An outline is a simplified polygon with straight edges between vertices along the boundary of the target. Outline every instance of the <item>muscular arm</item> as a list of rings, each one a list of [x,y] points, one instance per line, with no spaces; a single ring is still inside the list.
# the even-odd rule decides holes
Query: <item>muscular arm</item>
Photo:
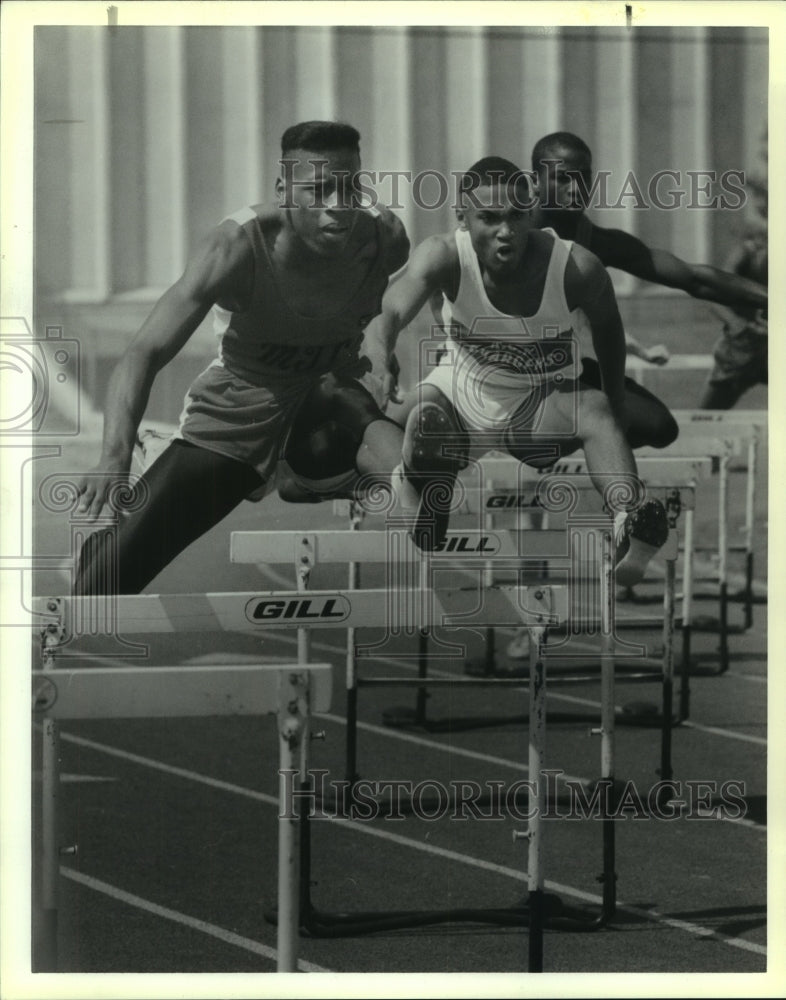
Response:
[[[612,408],[617,416],[624,421],[624,387],[626,348],[625,335],[612,284],[606,269],[594,255],[574,244],[565,277],[565,292],[569,309],[581,308],[590,324],[593,345],[600,369],[603,390],[609,398]]]
[[[444,236],[435,236],[427,239],[416,248],[405,268],[390,284],[383,298],[381,312],[366,328],[363,351],[371,360],[376,377],[386,384],[389,379],[389,367],[399,332],[415,317],[432,295],[450,286],[451,276],[457,261],[455,248]],[[385,392],[390,391],[387,383]]]
[[[180,279],[163,294],[114,369],[109,383],[105,413],[102,454],[96,472],[102,474],[123,474],[129,471],[137,429],[144,413],[155,376],[180,350],[198,327],[213,304],[222,299],[233,301],[243,294],[243,284],[251,258],[249,242],[235,223],[224,223],[208,237],[189,263]],[[80,482],[80,513],[88,510],[94,518],[99,514],[106,494],[106,484],[96,480],[95,474]]]
[[[386,244],[386,263],[388,275],[392,275],[399,271],[407,262],[410,249],[410,242],[403,222],[389,210],[384,209],[384,216],[388,234]]]
[[[687,263],[668,251],[648,247],[641,240],[620,230],[604,229],[593,224],[591,232],[590,249],[606,267],[615,267],[647,281],[682,290],[694,297],[733,307],[750,306],[761,308],[767,306],[767,290],[765,286],[727,270],[722,270],[708,265]]]

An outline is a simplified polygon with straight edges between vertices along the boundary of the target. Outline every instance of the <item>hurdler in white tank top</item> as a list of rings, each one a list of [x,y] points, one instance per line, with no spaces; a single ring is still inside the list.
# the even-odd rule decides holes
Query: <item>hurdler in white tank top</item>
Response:
[[[459,288],[455,303],[443,296],[442,319],[447,335],[446,350],[438,365],[425,381],[438,387],[456,407],[469,429],[501,431],[537,388],[549,382],[577,378],[580,370],[577,341],[580,330],[589,326],[581,309],[569,310],[564,291],[565,270],[570,254],[571,244],[558,238],[551,230],[539,230],[538,237],[549,235],[551,252],[540,305],[536,313],[529,317],[510,316],[497,310],[488,299],[478,261],[468,232],[458,229],[455,233],[461,271]]]

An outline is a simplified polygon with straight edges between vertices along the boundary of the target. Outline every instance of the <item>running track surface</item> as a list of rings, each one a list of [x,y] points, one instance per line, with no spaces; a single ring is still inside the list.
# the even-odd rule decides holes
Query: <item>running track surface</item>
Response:
[[[63,841],[80,847],[62,866],[60,949],[62,972],[263,973],[275,970],[275,928],[264,920],[276,894],[277,736],[273,718],[97,721],[62,725]],[[727,675],[692,678],[691,720],[675,733],[674,770],[684,799],[709,798],[718,807],[722,782],[735,781],[744,791],[744,819],[623,819],[617,830],[618,913],[611,926],[595,933],[547,932],[545,970],[568,973],[652,972],[757,973],[767,971],[767,772],[766,603],[756,605],[753,630],[731,637],[731,667]],[[511,835],[525,824],[512,817],[466,821],[447,815],[434,820],[316,821],[313,831],[313,900],[319,910],[383,910],[517,905],[526,897],[526,846]],[[510,783],[526,776],[526,727],[514,723],[476,730],[433,733],[388,728],[381,723],[384,709],[414,703],[414,691],[365,688],[360,695],[360,773],[365,778]],[[307,971],[398,973],[516,973],[527,969],[526,930],[473,924],[444,924],[356,938],[301,940],[300,957]],[[247,504],[197,543],[147,589],[152,593],[290,588],[293,577],[283,570],[228,565],[228,537],[233,529],[334,527],[335,520],[325,507],[290,507],[273,498],[261,506]],[[546,822],[546,888],[567,903],[594,911],[599,902],[600,824],[561,817]],[[548,766],[587,781],[599,775],[599,748],[588,732],[599,707],[598,682],[551,689],[551,710],[576,713],[576,721],[548,724]],[[247,662],[295,657],[294,632],[265,637],[209,636],[150,637],[150,662]],[[332,712],[314,722],[327,738],[311,747],[311,764],[341,778],[344,764],[343,632],[313,632],[313,657],[335,663]],[[428,699],[429,718],[526,714],[526,690],[441,690]],[[626,725],[617,729],[617,775],[644,794],[658,779],[658,732]],[[39,514],[36,551],[63,551],[68,518]],[[658,686],[617,683],[617,703],[659,702]],[[758,493],[757,578],[766,575],[766,487]],[[696,659],[709,671],[717,661],[717,635],[706,631],[693,637]],[[732,525],[741,524],[745,474],[732,475]],[[64,578],[43,570],[35,577],[35,593],[61,592]],[[410,676],[414,669],[414,648],[412,661],[376,662],[365,669]],[[342,585],[345,570],[319,568],[312,586]],[[714,503],[706,503],[698,539],[712,534]],[[469,656],[482,652],[482,636],[467,637]],[[462,662],[440,662],[437,670],[462,674]],[[658,630],[639,635],[651,648],[659,646]],[[62,460],[80,468],[81,453],[65,451]],[[715,602],[701,601],[697,613],[714,614]],[[40,740],[33,731],[33,757],[37,763]],[[369,571],[363,585],[377,583]]]

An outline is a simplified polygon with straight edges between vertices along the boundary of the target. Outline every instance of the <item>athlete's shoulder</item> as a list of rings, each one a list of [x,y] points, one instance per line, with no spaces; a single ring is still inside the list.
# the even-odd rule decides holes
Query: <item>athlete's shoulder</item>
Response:
[[[281,226],[281,212],[277,205],[271,204],[257,204],[243,207],[225,217],[214,230],[218,238],[225,240],[228,246],[233,246],[251,248],[249,236],[249,229],[256,228],[265,235]]]
[[[385,206],[377,205],[363,210],[376,220],[377,225],[382,237],[382,243],[389,274],[403,267],[408,258],[410,249],[410,243],[404,223],[393,211]]]
[[[620,229],[606,228],[598,225],[585,217],[582,221],[580,243],[587,248],[607,267],[614,267],[625,270],[625,266],[648,252],[646,245],[637,237]]]
[[[584,307],[607,296],[613,289],[610,277],[603,263],[587,248],[574,242],[571,247],[564,275],[564,289],[569,308]]]
[[[585,246],[573,241],[570,246],[569,258],[570,262],[580,276],[585,277],[594,277],[601,271],[606,272],[603,263],[597,255]]]
[[[218,261],[223,261],[225,265],[233,265],[241,262],[252,253],[252,245],[244,225],[240,220],[244,217],[242,212],[247,210],[243,210],[225,218],[208,232],[202,241],[197,253],[203,255],[207,255]]]
[[[418,262],[424,267],[434,272],[442,272],[453,268],[459,263],[459,254],[456,239],[456,231],[437,234],[428,237],[419,244],[413,254],[413,259],[417,257]]]

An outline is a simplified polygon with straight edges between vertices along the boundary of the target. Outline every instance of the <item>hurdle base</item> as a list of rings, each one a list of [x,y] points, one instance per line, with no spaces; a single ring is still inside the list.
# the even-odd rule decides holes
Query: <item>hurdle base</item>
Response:
[[[645,728],[649,727],[658,728],[664,726],[664,716],[660,707],[654,704],[645,702],[629,702],[619,708],[615,715],[615,721],[617,725],[625,725]],[[671,726],[676,726],[685,720],[679,715],[672,715],[670,722]]]
[[[357,937],[382,932],[448,923],[470,923],[530,927],[530,909],[528,904],[509,908],[461,908],[413,911],[331,912],[320,910],[308,903],[301,906],[300,921],[300,933],[302,937],[323,938]],[[603,915],[595,915],[568,905],[557,894],[543,894],[542,920],[544,930],[587,931],[599,929],[607,922]],[[277,910],[272,908],[264,912],[264,920],[274,926],[277,922]]]
[[[492,727],[509,724],[521,725],[528,721],[528,716],[520,714],[503,717],[491,717],[487,716],[432,719],[426,717],[416,709],[404,706],[396,706],[383,711],[382,716],[383,724],[390,728],[413,730],[417,729],[432,733],[453,732]]]
[[[469,660],[464,666],[464,675],[485,679],[501,679],[506,680],[519,679],[526,680],[529,675],[529,665],[528,660],[504,658],[490,663],[484,660]],[[662,656],[662,651],[647,658],[652,664],[635,661],[628,663],[620,659],[615,662],[615,670],[619,680],[626,682],[660,682],[662,678],[662,666],[657,662]],[[566,674],[560,671],[560,666],[552,661],[552,672],[549,678],[550,685],[565,683],[579,683],[596,681],[601,673],[601,666],[595,662],[571,668],[571,674]],[[559,656],[558,652],[552,659],[557,660]]]
[[[495,728],[506,725],[520,725],[528,723],[528,716],[522,715],[515,716],[451,717],[432,719],[419,717],[416,709],[403,706],[397,706],[382,712],[382,722],[386,727],[408,730],[418,730],[431,733],[458,732],[487,728]],[[615,721],[618,725],[660,728],[663,724],[663,716],[658,706],[643,702],[631,702],[617,709],[615,713]],[[553,723],[600,723],[600,713],[566,711],[547,708],[547,719]],[[676,714],[671,721],[671,725],[679,725],[683,719]]]

